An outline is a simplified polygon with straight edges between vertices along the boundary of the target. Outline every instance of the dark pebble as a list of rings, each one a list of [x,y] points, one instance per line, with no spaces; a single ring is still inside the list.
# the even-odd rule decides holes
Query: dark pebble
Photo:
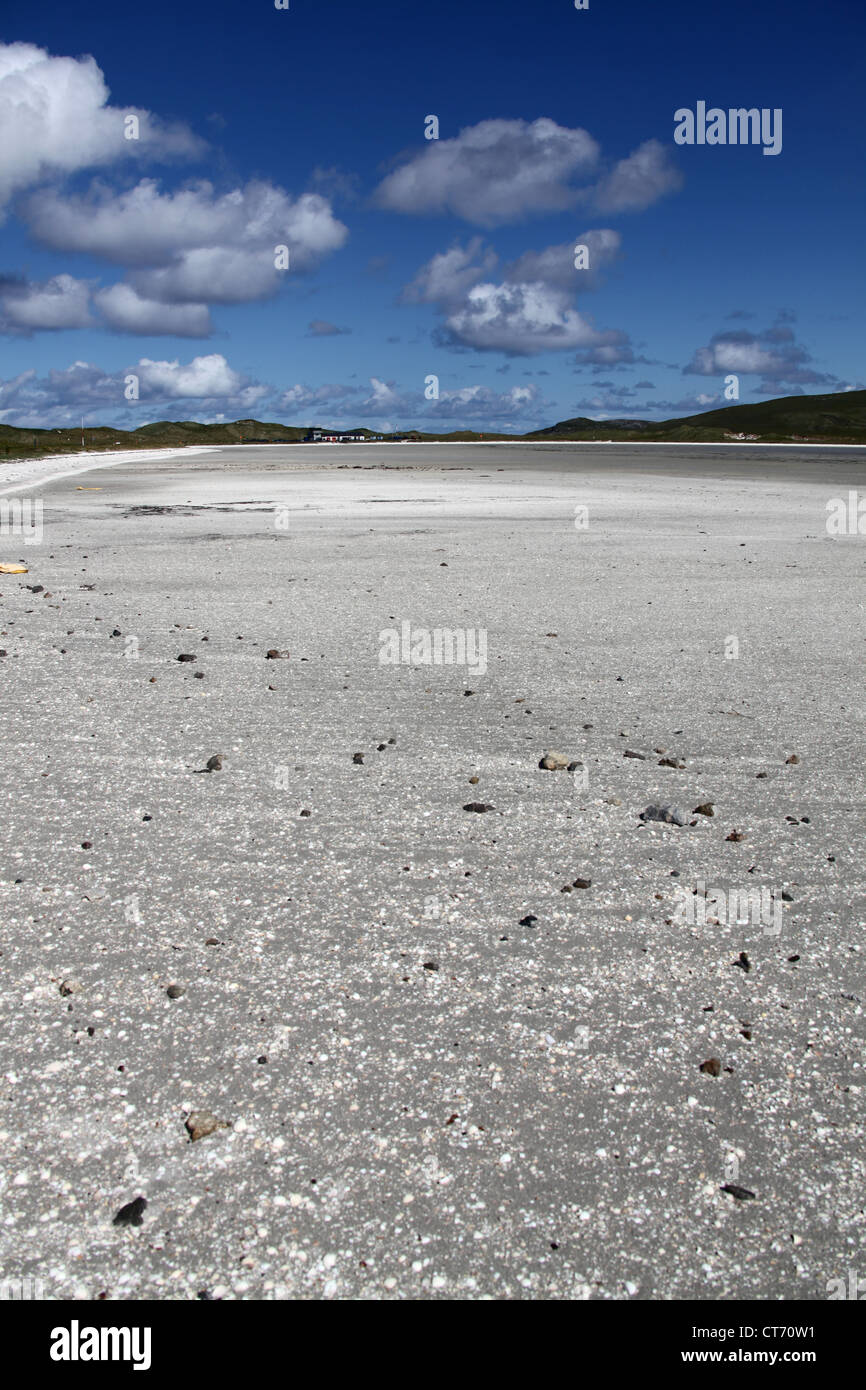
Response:
[[[720,1190],[732,1196],[737,1200],[751,1200],[756,1199],[756,1194],[750,1190],[734,1184],[726,1184],[720,1186]]]
[[[141,1227],[143,1214],[148,1204],[145,1197],[139,1196],[119,1209],[113,1219],[113,1226],[132,1226]]]

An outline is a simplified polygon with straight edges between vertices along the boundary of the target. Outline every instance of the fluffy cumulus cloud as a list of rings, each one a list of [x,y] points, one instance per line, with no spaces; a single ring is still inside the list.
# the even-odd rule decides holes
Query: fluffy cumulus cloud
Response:
[[[389,173],[376,190],[375,199],[379,206],[400,213],[431,215],[450,213],[476,225],[490,227],[535,215],[567,210],[581,201],[612,212],[639,210],[680,186],[681,181],[664,146],[651,139],[608,171],[600,170],[600,148],[586,129],[563,127],[547,117],[530,122],[517,119],[489,119],[462,130],[455,138],[430,141],[423,150]]]
[[[31,335],[35,331],[85,328],[92,322],[90,310],[90,283],[62,273],[42,283],[25,281],[16,277],[0,277],[0,333]]]
[[[94,302],[106,325],[115,332],[140,335],[158,335],[167,334],[184,337],[207,337],[213,329],[207,305],[192,303],[170,305],[143,297],[130,285],[118,283],[94,294]]]
[[[413,427],[440,433],[470,426],[493,432],[527,431],[547,422],[553,406],[533,381],[499,392],[480,384],[453,386],[442,383],[437,399],[428,400],[422,387],[404,389],[395,380],[372,376],[365,382],[327,383],[315,387],[300,383],[281,389],[252,380],[233,368],[222,354],[212,353],[187,360],[142,358],[112,372],[82,360],[39,377],[33,369],[0,383],[0,421],[11,426],[67,427],[84,415],[88,425],[110,425],[129,430],[158,419],[196,419],[206,423],[253,416],[305,425],[315,421],[344,429],[363,422],[375,430],[384,432]],[[128,400],[130,377],[134,378],[139,399]]]
[[[370,381],[371,390],[357,405],[353,404],[352,409],[362,418],[382,418],[396,410],[407,411],[417,399],[417,395],[405,395],[398,391],[394,381],[387,381],[371,376]]]
[[[528,251],[505,267],[504,279],[513,283],[541,282],[571,292],[595,288],[598,283],[598,273],[617,258],[621,245],[621,235],[613,229],[591,229],[581,233],[572,241],[550,247],[540,252]],[[575,267],[576,249],[580,246],[586,247],[588,266],[578,271]]]
[[[299,383],[282,392],[277,398],[275,404],[276,409],[295,418],[299,413],[305,415],[314,409],[320,413],[327,413],[327,409],[359,395],[359,388],[341,384],[327,383],[315,388]]]
[[[608,364],[631,358],[626,335],[618,330],[597,330],[573,305],[577,290],[594,288],[597,272],[616,256],[621,242],[617,233],[608,229],[594,229],[579,234],[574,240],[539,252],[528,252],[505,267],[494,281],[498,257],[476,237],[465,247],[456,246],[433,257],[403,290],[404,301],[433,303],[445,319],[433,336],[441,346],[503,352],[509,355],[532,355],[548,351],[578,350]],[[589,247],[589,270],[575,270],[575,246]]]
[[[586,130],[564,128],[548,118],[533,120],[490,119],[462,130],[456,138],[431,141],[422,152],[388,175],[379,187],[375,198],[381,207],[404,213],[435,214],[450,212],[478,225],[489,226],[519,218],[529,213],[563,211],[573,204],[576,194],[568,182],[573,176],[590,174],[598,161],[599,147]]]
[[[367,386],[330,383],[314,388],[301,384],[296,384],[281,393],[276,402],[277,407],[292,419],[305,421],[313,417],[326,420],[338,427],[343,427],[349,415],[356,420],[371,418],[380,421],[393,411],[415,412],[423,400],[423,392],[405,393],[398,390],[395,382],[371,377]]]
[[[641,211],[668,194],[680,190],[683,181],[679,171],[671,164],[668,150],[658,140],[649,140],[640,145],[631,155],[616,164],[612,170],[600,180],[595,190],[595,204],[600,211],[613,213]]]
[[[118,283],[102,290],[95,289],[95,282],[61,274],[42,282],[29,282],[21,277],[0,275],[0,333],[11,336],[31,336],[34,332],[81,329],[99,326],[118,333],[191,337],[206,337],[213,331],[208,307],[203,304],[165,304],[140,295],[130,284]]]
[[[93,57],[54,57],[31,43],[0,44],[0,210],[14,194],[47,178],[66,176],[80,170],[108,165],[126,159],[146,158],[151,161],[199,156],[206,147],[185,125],[166,123],[142,108],[109,106],[109,92],[102,73]],[[138,139],[125,138],[125,119],[133,114],[138,120]]]
[[[395,381],[373,376],[365,386],[329,384],[314,388],[298,384],[281,393],[275,403],[281,414],[298,423],[306,423],[315,418],[339,428],[346,428],[355,423],[366,422],[368,427],[385,432],[400,427],[415,427],[435,433],[463,427],[470,420],[475,428],[483,426],[494,430],[529,429],[542,422],[551,403],[544,400],[536,384],[519,385],[500,393],[478,384],[452,388],[441,387],[438,399],[429,400],[421,389],[404,391]]]
[[[202,399],[239,396],[244,386],[244,378],[231,367],[223,356],[217,353],[193,358],[187,365],[177,361],[156,361],[142,357],[136,371],[140,378],[143,397],[149,395],[165,399],[189,398]]]
[[[475,237],[464,247],[456,245],[445,252],[436,254],[420,268],[413,280],[405,287],[401,297],[405,303],[458,304],[474,286],[487,275],[494,273],[499,258],[493,248],[485,248],[481,237]]]
[[[224,193],[205,180],[166,192],[153,177],[142,177],[135,186],[119,192],[99,175],[86,193],[70,192],[64,182],[85,170],[199,157],[209,148],[184,125],[166,123],[145,109],[111,106],[105,79],[93,57],[56,57],[31,44],[0,44],[0,216],[10,201],[36,241],[59,252],[87,254],[127,269],[126,279],[93,295],[93,287],[64,273],[45,285],[15,286],[0,281],[6,299],[0,306],[0,331],[15,333],[86,326],[95,308],[98,322],[117,332],[203,336],[212,331],[207,305],[245,303],[274,295],[287,280],[286,271],[305,273],[345,243],[348,233],[321,190],[294,196],[267,180],[255,180]]]
[[[513,429],[526,431],[541,422],[546,405],[538,386],[530,385],[514,386],[505,392],[499,393],[481,385],[442,391],[438,400],[433,402],[428,413],[433,421],[448,421],[457,429],[464,420],[476,427],[483,424],[504,432]]]
[[[819,372],[811,365],[812,358],[808,350],[796,341],[796,335],[790,326],[791,316],[782,313],[770,327],[757,334],[744,330],[734,330],[715,334],[707,345],[697,349],[691,360],[683,369],[684,374],[695,374],[704,376],[751,375],[761,377],[757,388],[762,394],[777,395],[802,392],[805,387],[825,386],[837,390],[844,390],[844,384],[836,381],[833,376]]]
[[[525,284],[480,284],[471,289],[461,309],[449,315],[437,336],[442,345],[462,344],[481,350],[494,350],[513,355],[526,355],[579,348],[591,351],[607,349],[612,358],[626,346],[626,335],[616,330],[598,331],[568,303],[568,294],[549,286],[536,282]]]
[[[67,368],[49,371],[45,377],[38,377],[35,371],[28,371],[0,384],[0,419],[7,425],[56,427],[68,424],[83,415],[94,415],[98,423],[131,429],[158,418],[195,418],[206,421],[217,416],[234,418],[246,416],[272,394],[271,388],[255,382],[233,369],[221,353],[195,357],[188,362],[144,358],[117,371],[107,371],[90,362],[76,361]],[[131,403],[126,392],[131,375],[136,380],[139,399]]]
[[[197,251],[219,249],[269,251],[272,270],[275,245],[288,245],[293,268],[306,269],[322,256],[343,246],[349,232],[333,215],[328,200],[318,194],[305,194],[295,199],[268,181],[256,180],[218,196],[209,180],[200,180],[174,192],[162,192],[158,181],[147,177],[125,193],[116,194],[103,181],[95,181],[86,195],[71,197],[52,189],[40,190],[23,201],[20,212],[32,232],[43,244],[67,251],[86,252],[128,267],[167,267],[176,265],[181,257]]]
[[[329,202],[319,194],[304,194],[295,199],[279,187],[257,180],[219,196],[209,182],[201,181],[174,192],[162,192],[157,181],[149,177],[119,196],[98,180],[83,196],[68,196],[55,189],[40,189],[22,202],[21,212],[33,235],[44,244],[61,250],[87,253],[130,268],[127,283],[139,299],[154,304],[199,306],[197,315],[166,314],[161,328],[156,309],[141,310],[129,295],[115,295],[107,304],[124,331],[134,331],[138,316],[149,325],[140,331],[173,333],[177,322],[207,325],[206,305],[249,302],[273,295],[285,281],[285,257],[277,248],[286,247],[289,270],[305,272],[345,243],[349,230],[333,216]]]

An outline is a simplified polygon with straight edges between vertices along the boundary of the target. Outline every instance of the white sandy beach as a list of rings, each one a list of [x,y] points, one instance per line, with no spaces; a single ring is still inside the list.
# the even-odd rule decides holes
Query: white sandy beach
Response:
[[[84,493],[72,475],[41,486],[45,530],[40,546],[4,541],[2,559],[24,559],[30,573],[0,579],[2,931],[6,1167],[0,1257],[51,1282],[51,1297],[236,1298],[818,1298],[855,1263],[862,1236],[864,801],[857,749],[862,714],[864,540],[826,534],[826,502],[862,485],[862,451],[650,451],[623,446],[453,447],[239,449],[122,461],[90,471]],[[382,632],[484,631],[487,669],[381,660]],[[725,904],[753,887],[773,905],[766,920],[729,921]],[[149,1203],[141,1233],[114,1228],[113,1215],[139,1194]],[[640,820],[649,804],[681,807],[685,825]],[[188,1120],[204,1111],[220,1126],[191,1143]],[[573,772],[538,768],[550,749],[577,765]],[[198,773],[219,752],[222,769]]]

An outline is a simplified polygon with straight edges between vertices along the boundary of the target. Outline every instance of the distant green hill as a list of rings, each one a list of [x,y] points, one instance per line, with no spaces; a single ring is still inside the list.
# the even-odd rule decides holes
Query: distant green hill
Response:
[[[628,419],[594,420],[580,416],[521,436],[461,429],[444,434],[406,430],[375,438],[454,443],[514,439],[537,441],[600,440],[670,442],[728,442],[740,435],[761,442],[866,444],[866,390],[842,393],[785,397],[754,404],[737,405],[662,422]],[[159,421],[128,432],[105,426],[84,430],[85,450],[174,447],[186,445],[232,445],[262,443],[301,443],[311,428],[247,419],[217,424],[204,424],[194,421]],[[81,429],[29,429],[0,425],[0,461],[81,451]],[[354,434],[372,438],[375,432],[363,427],[350,430],[324,432],[342,435]]]
[[[661,422],[622,419],[599,421],[578,417],[529,434],[524,438],[541,440],[620,439],[638,439],[662,442],[724,442],[739,434],[751,435],[764,442],[866,443],[866,390],[824,395],[783,397],[755,404],[737,405]]]

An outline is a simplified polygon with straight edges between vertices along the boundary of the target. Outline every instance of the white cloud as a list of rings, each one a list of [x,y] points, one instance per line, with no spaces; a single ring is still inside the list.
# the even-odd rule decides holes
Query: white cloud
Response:
[[[194,357],[188,364],[182,364],[178,361],[158,361],[142,358],[136,370],[141,380],[143,391],[166,398],[208,398],[226,396],[232,397],[240,393],[244,385],[244,378],[232,369],[221,354]]]
[[[202,303],[167,304],[141,297],[131,285],[118,283],[95,294],[94,301],[108,326],[117,332],[146,335],[164,335],[198,337],[208,337],[212,328],[208,307]]]
[[[94,181],[87,196],[65,196],[54,190],[42,190],[25,200],[21,211],[33,234],[45,244],[67,251],[87,252],[126,266],[171,266],[186,253],[220,248],[251,252],[269,250],[272,268],[275,245],[288,245],[293,269],[307,269],[320,257],[343,246],[349,232],[333,215],[328,200],[310,192],[294,199],[282,189],[265,181],[254,181],[220,196],[209,181],[200,181],[172,193],[161,193],[158,181],[147,177],[127,192],[117,195],[101,181]]]
[[[66,196],[53,189],[39,190],[24,201],[21,211],[33,235],[49,247],[94,255],[132,268],[128,280],[141,299],[173,304],[242,303],[275,294],[289,273],[312,269],[321,257],[343,246],[349,230],[333,216],[329,202],[318,194],[304,194],[295,199],[274,185],[258,180],[219,196],[209,182],[202,181],[172,193],[162,193],[156,180],[148,178],[118,196],[101,181],[95,181],[85,196]],[[277,246],[289,248],[289,271],[277,270]]]
[[[89,326],[92,321],[89,308],[91,287],[89,282],[61,273],[43,283],[0,279],[0,332],[28,334],[36,330],[78,329]]]
[[[746,331],[728,331],[715,334],[707,345],[698,348],[682,372],[706,376],[734,374],[759,375],[762,379],[759,389],[763,394],[783,394],[792,388],[823,385],[839,390],[843,386],[830,375],[816,371],[811,365],[812,357],[806,348],[796,342],[795,334],[788,325],[790,316],[782,312],[771,326],[757,334]]]
[[[343,401],[348,397],[358,394],[358,388],[339,384],[327,384],[314,388],[298,383],[284,391],[277,399],[276,408],[293,413],[315,405],[320,406]]]
[[[210,422],[256,416],[267,419],[286,418],[307,423],[312,416],[340,429],[365,419],[383,432],[412,425],[435,432],[460,428],[470,421],[477,427],[499,431],[533,428],[552,407],[534,383],[516,385],[501,393],[479,384],[442,389],[439,399],[428,401],[420,388],[404,391],[394,381],[372,376],[368,385],[329,383],[314,387],[298,383],[280,392],[242,376],[218,353],[186,361],[143,359],[110,373],[94,364],[79,360],[40,379],[32,369],[0,384],[0,419],[9,424],[50,428],[76,423],[82,414],[90,426],[102,424],[130,430],[156,419],[193,419]],[[138,378],[140,398],[131,403],[124,393],[131,373]]]
[[[616,258],[621,245],[621,235],[613,229],[590,229],[580,233],[568,242],[547,248],[540,252],[528,251],[506,267],[504,277],[507,281],[521,283],[538,281],[574,292],[595,288],[597,272]],[[575,267],[575,249],[578,245],[587,247],[589,263],[587,269],[578,271]]]
[[[599,177],[600,148],[585,129],[563,127],[547,117],[530,122],[510,119],[487,120],[466,128],[453,138],[431,142],[386,177],[374,194],[375,202],[388,210],[411,214],[438,215],[450,213],[476,225],[490,227],[535,215],[563,211],[581,202],[607,212],[638,211],[682,186],[682,177],[671,162],[670,151],[657,140],[649,139]]]
[[[222,304],[245,303],[274,294],[282,281],[275,267],[272,247],[266,247],[256,251],[229,247],[208,247],[182,253],[175,264],[167,268],[132,272],[129,281],[142,296],[169,304],[200,303]]]
[[[534,355],[542,352],[580,349],[605,362],[616,362],[630,355],[625,334],[615,330],[598,331],[575,309],[574,298],[578,289],[592,289],[596,276],[574,269],[574,245],[584,244],[590,247],[590,268],[600,268],[617,254],[620,242],[619,234],[607,228],[583,232],[573,241],[538,252],[528,252],[505,268],[501,284],[486,278],[495,269],[498,258],[476,237],[464,248],[457,246],[434,256],[417,274],[402,294],[405,301],[434,303],[444,316],[444,324],[434,333],[434,341],[450,347],[464,346],[483,351],[500,351],[512,355]]]
[[[643,143],[630,155],[615,165],[612,171],[601,180],[595,190],[596,207],[605,212],[641,211],[667,194],[678,190],[683,184],[682,176],[672,164],[668,150],[659,141],[652,139]]]
[[[274,393],[272,388],[253,381],[234,370],[220,353],[192,358],[189,362],[143,358],[111,373],[94,364],[78,360],[63,370],[52,370],[41,379],[32,370],[0,384],[0,415],[7,424],[48,428],[64,425],[86,414],[91,424],[112,424],[130,430],[153,419],[172,418],[242,418],[249,415]],[[125,394],[129,374],[138,377],[140,399],[130,403]]]
[[[393,383],[388,383],[371,376],[370,381],[372,388],[372,393],[362,404],[373,409],[390,409],[400,404],[401,397],[393,388]]]
[[[151,160],[195,157],[206,147],[185,125],[164,123],[143,108],[109,106],[105,78],[93,57],[55,57],[31,43],[0,44],[0,208],[16,193],[48,177],[61,177],[83,169],[107,165],[122,159],[147,158]],[[124,118],[135,114],[139,123],[139,139],[124,138]]]
[[[519,421],[523,418],[524,428],[538,419],[545,402],[538,387],[532,384],[524,386],[515,385],[503,393],[498,393],[485,386],[479,385],[442,391],[438,400],[430,407],[431,425],[435,432],[438,423],[445,420],[458,424],[464,421],[471,421],[475,424],[496,424],[499,429],[520,428]]]
[[[424,150],[387,176],[376,191],[376,201],[384,208],[405,213],[432,214],[450,212],[478,225],[491,226],[534,214],[566,210],[579,196],[569,182],[575,175],[587,175],[594,169],[599,153],[595,140],[583,129],[568,129],[545,117],[531,122],[512,119],[491,119],[463,129],[456,138],[429,142]]]
[[[607,348],[612,352],[624,339],[624,335],[613,331],[599,332],[570,305],[567,293],[539,282],[520,284],[481,283],[470,290],[462,307],[446,317],[443,341],[462,344],[482,350],[496,350],[515,355],[532,355],[543,352],[584,348]]]
[[[422,302],[446,304],[459,302],[473,285],[493,271],[498,261],[496,253],[490,248],[484,250],[481,237],[475,237],[463,248],[457,245],[443,253],[437,253],[418,272],[412,282],[403,289],[402,298],[405,302]]]

